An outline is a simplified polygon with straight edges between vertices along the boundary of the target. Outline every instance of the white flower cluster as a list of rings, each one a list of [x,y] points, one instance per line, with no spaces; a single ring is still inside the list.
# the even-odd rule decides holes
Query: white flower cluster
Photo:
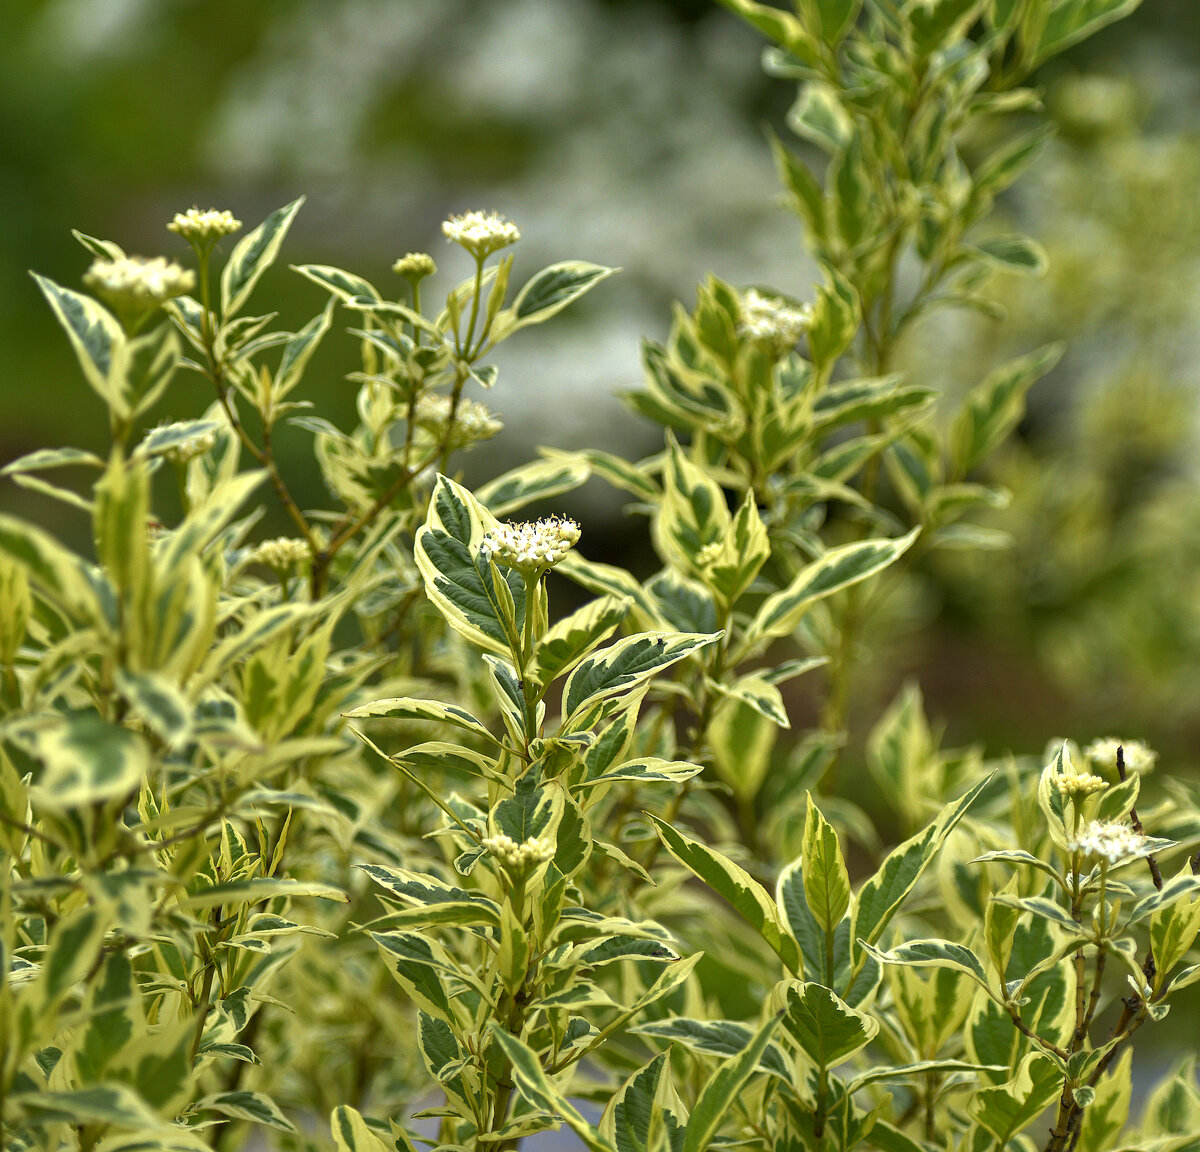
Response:
[[[1152,750],[1142,741],[1128,741],[1110,737],[1093,741],[1083,752],[1093,765],[1115,773],[1116,769],[1118,749],[1123,749],[1124,766],[1127,770],[1141,774],[1145,774],[1153,770],[1157,759],[1157,753]]]
[[[173,298],[191,291],[195,284],[194,273],[162,257],[147,259],[139,257],[123,257],[115,259],[97,259],[83,277],[84,283],[88,288],[105,298],[120,310],[128,312],[147,311]]]
[[[492,253],[517,242],[522,237],[518,227],[496,212],[484,212],[476,210],[448,218],[442,225],[442,230],[447,239],[460,245],[478,259],[482,260]]]
[[[812,310],[810,306],[795,307],[782,301],[765,296],[753,289],[742,295],[739,331],[755,342],[769,345],[780,352],[792,348],[809,328],[812,320]]]
[[[1109,785],[1102,777],[1089,773],[1075,773],[1059,774],[1055,779],[1059,792],[1065,797],[1081,798],[1103,790]]]
[[[262,564],[279,573],[289,572],[294,568],[308,562],[310,558],[310,551],[305,541],[294,538],[280,537],[259,543],[251,552],[249,558],[250,562]]]
[[[1136,832],[1129,826],[1121,822],[1096,820],[1090,823],[1068,846],[1071,851],[1081,851],[1090,856],[1104,859],[1113,864],[1147,855],[1151,850],[1145,836]]]
[[[503,430],[503,423],[484,405],[460,396],[454,416],[453,439],[457,442],[471,442],[491,438]],[[441,436],[450,430],[451,397],[445,394],[427,393],[418,398],[415,410],[415,419],[417,423]]]
[[[173,463],[181,465],[212,450],[216,443],[216,432],[212,430],[195,433],[179,441],[165,452],[166,457]],[[165,431],[179,426],[175,424],[166,424],[162,426]]]
[[[185,212],[175,214],[173,219],[167,226],[168,230],[177,233],[190,243],[199,248],[207,248],[222,238],[238,231],[242,226],[242,222],[234,217],[229,211],[212,209],[203,210],[193,207]]]
[[[532,837],[519,844],[506,834],[484,838],[481,845],[507,870],[512,873],[522,873],[530,870],[537,865],[553,858],[555,851],[555,845],[548,840]]]
[[[392,271],[411,280],[419,280],[434,274],[436,270],[436,266],[432,257],[428,254],[410,252],[395,261],[392,267]]]
[[[494,531],[485,536],[480,546],[481,555],[504,566],[530,572],[539,572],[549,569],[559,562],[580,538],[580,528],[575,520],[563,517],[549,517],[533,522],[503,523]]]

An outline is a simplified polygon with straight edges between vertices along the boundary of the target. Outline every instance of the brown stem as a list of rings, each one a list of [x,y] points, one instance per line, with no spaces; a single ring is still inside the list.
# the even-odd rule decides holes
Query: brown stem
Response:
[[[1153,882],[1157,890],[1161,891],[1163,887],[1163,880],[1157,860],[1153,854],[1147,854],[1146,859]],[[1123,746],[1118,746],[1116,762],[1116,766],[1119,778],[1122,783],[1126,782],[1127,775],[1124,760],[1124,753]],[[1139,835],[1144,835],[1144,830],[1135,806],[1130,808],[1130,818],[1133,829]],[[1200,855],[1196,858],[1200,860]]]

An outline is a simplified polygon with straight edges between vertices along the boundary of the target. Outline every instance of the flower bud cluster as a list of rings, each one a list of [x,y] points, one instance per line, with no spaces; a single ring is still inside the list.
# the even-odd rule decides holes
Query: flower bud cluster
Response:
[[[132,315],[147,313],[168,300],[191,291],[195,284],[194,273],[164,258],[119,257],[115,259],[96,259],[83,278],[84,284],[123,314]]]
[[[519,844],[510,837],[504,834],[484,838],[482,845],[509,873],[518,874],[528,872],[538,865],[552,859],[555,852],[555,845],[547,839],[531,837]]]
[[[517,242],[522,237],[519,228],[497,212],[485,212],[476,210],[459,215],[451,215],[442,225],[442,230],[447,239],[458,244],[481,261],[492,253]]]
[[[1116,772],[1118,750],[1123,750],[1123,762],[1126,769],[1139,774],[1145,774],[1153,770],[1157,759],[1157,753],[1150,749],[1144,742],[1135,740],[1127,741],[1118,738],[1111,737],[1095,740],[1083,752],[1094,767]]]
[[[1152,849],[1145,836],[1134,831],[1130,826],[1120,822],[1094,820],[1077,837],[1069,842],[1068,846],[1071,851],[1081,851],[1089,856],[1104,859],[1113,864],[1148,855]]]
[[[450,422],[452,398],[446,394],[426,393],[418,398],[415,408],[415,422],[428,429],[440,438],[452,431],[450,438],[457,443],[472,442],[491,438],[503,430],[503,423],[484,405],[460,396],[454,415],[453,430]]]
[[[741,313],[739,331],[754,342],[770,346],[776,353],[781,353],[793,347],[808,329],[812,320],[812,310],[810,306],[796,307],[779,300],[765,296],[754,290],[750,290],[741,298]]]
[[[234,217],[229,211],[213,209],[203,210],[193,207],[185,212],[176,214],[173,219],[167,226],[168,230],[178,234],[194,246],[201,249],[208,248],[222,238],[238,231],[242,226],[242,222]]]
[[[564,558],[580,537],[580,528],[576,521],[570,518],[550,517],[533,522],[503,523],[497,529],[485,536],[480,546],[481,555],[501,565],[532,573],[548,570]]]
[[[1080,799],[1097,792],[1103,791],[1108,785],[1107,781],[1096,775],[1089,773],[1068,773],[1058,775],[1055,779],[1059,792],[1065,797]]]
[[[166,450],[164,454],[174,465],[185,465],[190,461],[209,452],[215,447],[217,439],[216,431],[210,430],[193,434],[179,441]],[[178,427],[178,425],[166,424],[161,427],[166,430]]]
[[[436,273],[436,266],[432,257],[428,254],[410,252],[395,261],[391,271],[412,281],[417,281]]]
[[[249,558],[251,562],[262,564],[279,573],[285,573],[308,562],[311,554],[308,546],[304,540],[294,538],[280,537],[259,543],[251,552]]]

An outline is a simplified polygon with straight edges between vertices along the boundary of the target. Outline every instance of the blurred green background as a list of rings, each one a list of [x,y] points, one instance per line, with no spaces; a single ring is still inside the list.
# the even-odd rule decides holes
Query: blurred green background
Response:
[[[626,270],[549,329],[506,344],[491,398],[509,430],[471,462],[477,478],[530,457],[537,444],[607,447],[633,457],[654,450],[653,431],[625,412],[616,394],[638,380],[639,338],[665,336],[673,299],[688,300],[706,273],[806,296],[814,276],[791,216],[783,210],[762,127],[781,124],[793,92],[759,71],[760,40],[709,0],[5,0],[0,55],[0,344],[4,350],[0,463],[41,445],[105,446],[104,421],[26,270],[76,286],[89,258],[69,235],[73,227],[145,255],[184,255],[165,222],[187,206],[229,208],[249,225],[300,193],[309,197],[285,248],[285,261],[341,264],[385,285],[397,255],[426,248],[444,265],[442,283],[464,273],[438,232],[448,212],[497,208],[523,227],[516,278],[558,258],[579,257]],[[995,473],[1016,495],[993,523],[1014,536],[1005,552],[944,554],[906,581],[877,637],[876,673],[861,695],[861,720],[868,723],[907,675],[918,677],[950,741],[984,740],[988,753],[1037,750],[1052,737],[1144,736],[1173,771],[1193,763],[1200,733],[1200,478],[1197,474],[1200,189],[1200,6],[1192,0],[1147,0],[1137,15],[1092,39],[1041,76],[1060,134],[1003,209],[1049,249],[1053,270],[1041,281],[998,284],[1007,321],[951,316],[919,332],[904,356],[908,370],[953,392],[977,381],[995,361],[1055,338],[1070,342],[1064,362],[1032,395],[1029,416]],[[620,500],[593,483],[579,499],[592,556],[644,549],[644,523],[619,516]],[[304,385],[325,415],[353,424],[352,345],[331,338]],[[296,327],[322,306],[324,294],[280,266],[259,290]],[[0,502],[82,539],[77,514],[2,483]],[[196,415],[210,400],[199,380],[178,384],[160,406],[163,419]],[[303,499],[322,499],[300,434],[281,451]]]

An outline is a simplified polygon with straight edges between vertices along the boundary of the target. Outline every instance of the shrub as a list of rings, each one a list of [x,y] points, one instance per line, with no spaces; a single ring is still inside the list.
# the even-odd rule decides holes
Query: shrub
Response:
[[[899,346],[916,323],[939,306],[988,307],[982,284],[997,271],[1037,273],[1045,261],[1034,240],[988,230],[990,209],[1046,138],[1029,72],[1134,3],[798,0],[795,14],[743,0],[726,3],[771,38],[767,67],[801,84],[789,124],[827,155],[820,174],[775,138],[777,165],[823,275],[811,301],[709,278],[663,344],[645,345],[646,382],[629,403],[664,429],[664,449],[647,460],[556,450],[470,491],[451,475],[457,455],[501,428],[474,394],[495,384],[489,353],[507,336],[550,319],[613,271],[581,260],[554,264],[511,289],[518,228],[495,214],[469,213],[443,225],[470,274],[428,310],[429,255],[404,255],[396,301],[355,274],[323,265],[297,267],[329,300],[297,333],[243,313],[301,203],[288,204],[217,256],[241,225],[226,212],[182,212],[169,226],[191,245],[195,271],[79,234],[93,259],[84,294],[38,277],[112,429],[107,460],[76,449],[41,450],[7,465],[6,475],[91,517],[94,559],[22,519],[0,518],[0,836],[6,855],[0,899],[0,1126],[7,1148],[235,1148],[257,1124],[288,1146],[329,1142],[297,1127],[325,1111],[338,1150],[505,1148],[562,1122],[590,1149],[926,1149],[1191,1147],[1200,1107],[1190,1068],[1151,1097],[1137,1135],[1128,1128],[1132,1038],[1200,974],[1189,961],[1200,920],[1197,796],[1175,781],[1164,804],[1136,806],[1154,754],[1134,741],[1056,746],[1047,764],[943,750],[912,687],[860,739],[850,728],[857,674],[895,604],[898,571],[936,549],[998,546],[970,517],[1007,499],[986,477],[987,458],[1021,419],[1025,393],[1058,359],[1053,345],[995,367],[958,402],[893,371]],[[619,487],[648,519],[660,570],[647,580],[587,557],[587,529],[560,515],[515,524],[508,516],[571,491],[593,475]],[[310,359],[341,309],[359,342],[357,427],[346,433],[296,399]],[[302,509],[272,447],[282,419],[310,433],[330,508]],[[206,376],[216,399],[202,418],[145,429],[146,415],[180,370]],[[819,723],[794,739],[784,688],[800,676],[822,685]],[[260,540],[258,491],[286,512],[295,537]],[[591,597],[565,616],[550,607],[562,575]],[[851,758],[866,765],[878,804],[845,785]],[[43,477],[59,468],[92,469],[95,483],[67,489]]]

